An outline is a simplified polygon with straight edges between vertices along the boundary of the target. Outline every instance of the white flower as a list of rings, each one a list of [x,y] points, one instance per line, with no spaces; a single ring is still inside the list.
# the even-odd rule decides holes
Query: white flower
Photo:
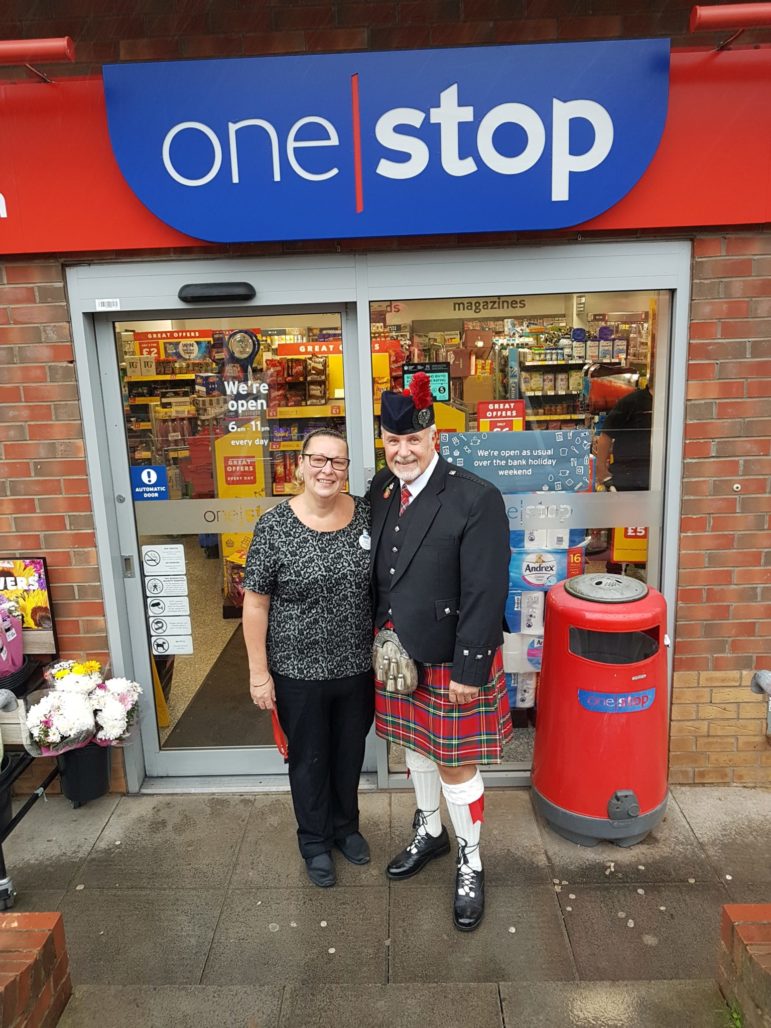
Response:
[[[126,711],[130,711],[138,703],[138,698],[142,691],[141,687],[137,683],[125,678],[113,678],[105,681],[104,686],[108,693],[118,699]]]
[[[103,701],[101,708],[96,711],[96,720],[100,728],[97,734],[97,739],[103,741],[113,741],[119,739],[126,733],[127,727],[126,710],[119,698],[112,696],[106,696]]]
[[[80,738],[93,734],[95,730],[94,717],[87,697],[81,693],[56,690],[44,697],[28,711],[27,723],[31,736],[42,745],[49,746],[74,737]]]
[[[76,693],[86,695],[99,684],[101,680],[98,674],[94,675],[88,674],[87,675],[71,673],[56,679],[54,684],[56,689],[63,692]]]

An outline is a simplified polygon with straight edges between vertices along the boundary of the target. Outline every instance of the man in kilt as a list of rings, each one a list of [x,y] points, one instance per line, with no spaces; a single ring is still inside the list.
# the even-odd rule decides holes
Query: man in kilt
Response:
[[[406,695],[393,689],[393,683],[376,682],[376,728],[378,735],[404,747],[417,805],[411,842],[387,865],[387,876],[396,881],[416,875],[431,860],[450,853],[450,841],[440,815],[440,793],[444,796],[458,844],[454,923],[459,930],[474,931],[484,914],[484,875],[479,848],[485,789],[477,765],[500,762],[503,743],[511,736],[512,727],[501,656],[502,631],[510,555],[508,522],[501,493],[477,476],[442,459],[436,451],[436,431],[428,377],[418,372],[405,392],[385,391],[381,403],[381,431],[387,466],[374,477],[370,490],[372,510],[372,577],[376,632],[391,628],[418,668],[418,688]]]

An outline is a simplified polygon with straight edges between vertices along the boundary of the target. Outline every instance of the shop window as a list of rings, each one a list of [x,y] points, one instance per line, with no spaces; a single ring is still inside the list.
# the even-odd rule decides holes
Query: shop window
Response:
[[[506,752],[507,762],[520,766],[530,760],[544,628],[545,595],[552,584],[567,576],[601,571],[623,573],[646,581],[654,554],[647,553],[651,528],[661,528],[662,505],[638,503],[640,524],[630,524],[636,515],[615,521],[611,513],[624,501],[611,498],[613,493],[656,491],[660,496],[663,480],[663,427],[667,385],[665,372],[658,375],[654,394],[654,368],[666,365],[669,333],[669,294],[656,291],[533,294],[385,300],[370,305],[376,467],[386,463],[380,439],[379,399],[384,389],[402,389],[416,369],[424,369],[431,375],[438,431],[457,443],[447,446],[446,456],[491,479],[490,468],[476,462],[477,447],[495,447],[494,436],[481,434],[507,432],[510,465],[517,459],[523,472],[496,482],[505,494],[534,493],[547,506],[576,492],[605,494],[609,516],[588,527],[575,514],[543,530],[532,523],[511,533],[510,591],[507,605],[504,661],[515,722],[520,728]],[[627,643],[631,654],[646,654],[656,643],[648,639],[617,639],[619,653],[589,647],[588,651],[609,662],[626,662]],[[580,476],[561,462],[559,439],[575,443]],[[402,753],[394,747],[389,759],[392,770],[402,770]]]

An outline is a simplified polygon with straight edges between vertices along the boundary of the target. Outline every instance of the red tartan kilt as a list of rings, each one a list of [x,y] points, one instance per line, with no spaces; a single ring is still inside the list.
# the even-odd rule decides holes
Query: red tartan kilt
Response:
[[[410,696],[386,692],[382,682],[376,680],[376,732],[381,737],[421,753],[442,765],[455,766],[474,763],[484,764],[501,762],[503,744],[513,735],[508,695],[506,690],[501,648],[497,649],[491,668],[491,681],[480,690],[477,700],[466,704],[455,704],[447,699],[453,664],[419,664],[419,685]]]

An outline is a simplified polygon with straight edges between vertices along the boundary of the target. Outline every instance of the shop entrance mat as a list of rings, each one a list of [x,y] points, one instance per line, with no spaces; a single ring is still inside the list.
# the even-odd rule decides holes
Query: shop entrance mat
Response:
[[[239,625],[226,645],[166,740],[163,749],[247,746],[274,746],[270,713],[255,708],[249,693],[248,662],[242,627]]]

